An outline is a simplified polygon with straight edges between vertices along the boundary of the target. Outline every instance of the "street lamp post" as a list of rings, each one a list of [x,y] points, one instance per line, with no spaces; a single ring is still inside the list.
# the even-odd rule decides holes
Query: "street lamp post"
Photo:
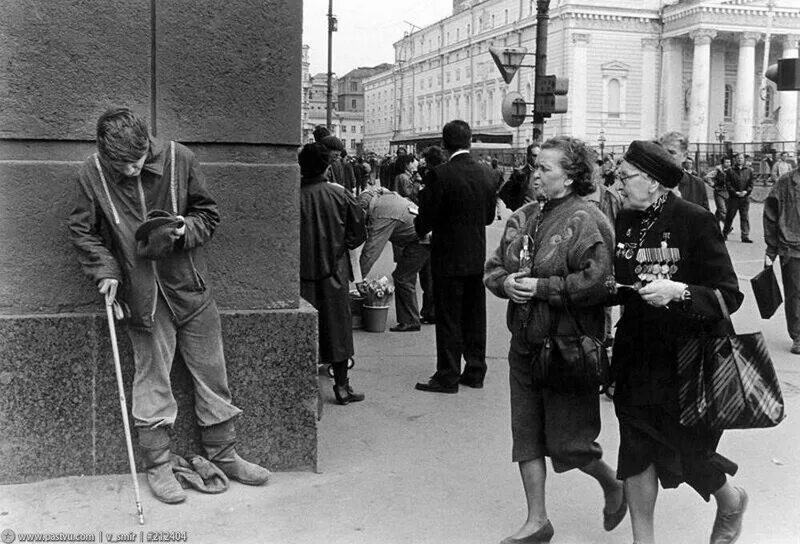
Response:
[[[720,144],[720,157],[724,156],[724,142],[727,136],[727,133],[724,125],[721,122],[718,127],[715,131],[715,134]]]
[[[327,63],[327,84],[326,107],[326,125],[328,130],[332,132],[332,113],[333,109],[332,92],[332,52],[333,32],[338,31],[338,22],[336,18],[333,14],[333,0],[329,0],[329,7],[327,16],[328,20],[328,40]]]
[[[601,127],[598,138],[597,140],[600,148],[600,155],[601,161],[605,162],[604,161],[604,150],[606,139],[604,131],[603,127],[602,129]]]

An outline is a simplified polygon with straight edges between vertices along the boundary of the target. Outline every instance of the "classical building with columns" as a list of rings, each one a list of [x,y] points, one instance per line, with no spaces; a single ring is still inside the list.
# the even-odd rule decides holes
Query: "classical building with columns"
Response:
[[[763,68],[781,58],[797,58],[800,35],[800,0],[597,0],[591,3],[580,0],[552,0],[549,8],[547,73],[570,79],[568,113],[551,117],[545,126],[545,137],[567,133],[595,143],[602,133],[607,145],[622,145],[639,138],[652,138],[668,130],[683,131],[693,143],[715,142],[721,138],[734,142],[774,142],[798,139],[798,91],[777,92],[773,83],[762,84]],[[388,133],[391,141],[435,135],[446,121],[461,117],[482,133],[513,134],[513,146],[524,146],[532,137],[530,121],[513,130],[501,121],[501,103],[507,92],[516,91],[533,103],[534,69],[523,65],[510,85],[504,82],[490,56],[489,47],[525,47],[529,52],[522,64],[535,64],[536,0],[454,1],[453,15],[396,41],[394,67],[365,81],[365,148],[380,151]]]

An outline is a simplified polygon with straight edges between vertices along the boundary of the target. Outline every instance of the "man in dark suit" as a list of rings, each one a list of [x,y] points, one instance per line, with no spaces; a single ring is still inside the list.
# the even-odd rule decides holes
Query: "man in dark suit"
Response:
[[[416,384],[416,390],[445,393],[458,393],[459,383],[476,388],[482,387],[486,371],[486,327],[485,294],[482,278],[485,255],[485,226],[493,222],[495,214],[495,190],[490,169],[477,163],[469,153],[471,142],[471,129],[465,121],[455,120],[443,126],[443,145],[450,154],[450,160],[429,171],[424,180],[424,187],[419,196],[419,214],[415,221],[415,227],[420,238],[432,231],[431,254],[436,322],[437,371],[428,381]],[[465,361],[463,375],[461,371],[462,354]]]

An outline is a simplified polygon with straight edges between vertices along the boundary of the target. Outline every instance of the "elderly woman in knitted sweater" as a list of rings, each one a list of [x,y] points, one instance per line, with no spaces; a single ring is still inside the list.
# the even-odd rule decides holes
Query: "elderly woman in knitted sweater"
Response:
[[[577,468],[597,480],[604,493],[604,528],[610,531],[620,523],[626,512],[626,503],[621,482],[616,479],[613,469],[602,460],[602,450],[596,439],[600,430],[599,398],[597,388],[579,387],[564,391],[533,384],[532,365],[554,322],[559,334],[574,334],[575,323],[565,313],[565,300],[572,308],[571,313],[589,335],[602,339],[604,334],[604,306],[614,285],[612,258],[614,238],[611,223],[594,204],[582,198],[593,190],[592,176],[594,153],[580,140],[561,136],[544,142],[534,170],[534,189],[541,192],[546,202],[526,204],[509,218],[499,246],[486,263],[484,281],[488,289],[499,297],[509,299],[507,323],[512,335],[509,355],[513,461],[518,462],[529,512],[523,526],[500,544],[549,542],[554,532],[545,508],[546,456],[550,456],[555,473]],[[531,256],[533,265],[527,267],[519,261],[526,247]]]

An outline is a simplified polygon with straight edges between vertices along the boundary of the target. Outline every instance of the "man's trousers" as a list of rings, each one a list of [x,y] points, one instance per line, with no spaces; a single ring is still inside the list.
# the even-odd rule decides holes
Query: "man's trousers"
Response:
[[[435,379],[445,386],[451,386],[457,384],[461,375],[461,359],[463,354],[465,362],[463,375],[467,380],[475,382],[483,381],[487,368],[485,359],[486,347],[486,296],[481,274],[459,277],[443,277],[434,275],[434,295],[436,318],[435,326],[436,334],[437,368]]]
[[[749,196],[741,197],[730,195],[727,204],[727,210],[723,234],[727,236],[732,230],[732,222],[738,211],[740,220],[741,236],[743,240],[749,238],[750,229],[749,218]]]
[[[231,403],[231,396],[228,385],[221,333],[220,317],[214,301],[188,322],[179,327],[175,323],[167,303],[159,293],[152,327],[148,330],[128,328],[128,334],[133,346],[135,365],[132,399],[132,412],[136,427],[172,427],[177,415],[177,404],[173,395],[170,378],[170,373],[177,346],[192,377],[194,386],[195,410],[198,426],[206,427],[228,421],[242,412]]]
[[[420,319],[416,289],[417,275],[430,258],[430,246],[417,243],[412,243],[398,250],[398,259],[395,269],[392,274],[395,286],[395,303],[397,320],[400,324],[420,326]]]
[[[788,332],[793,341],[800,340],[800,258],[780,256],[780,262],[783,286],[784,290],[785,312]]]

